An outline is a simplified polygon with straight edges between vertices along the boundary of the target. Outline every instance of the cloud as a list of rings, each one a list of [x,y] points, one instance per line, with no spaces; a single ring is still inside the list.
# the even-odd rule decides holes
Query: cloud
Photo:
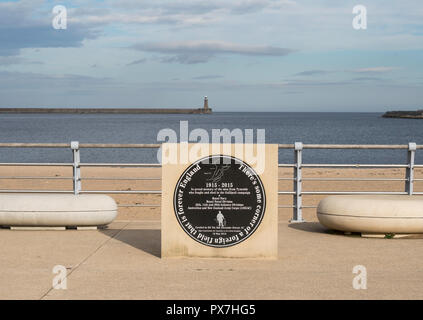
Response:
[[[271,8],[280,7],[284,5],[291,5],[295,2],[288,0],[233,0],[229,1],[225,0],[210,0],[206,1],[202,0],[186,0],[182,1],[168,0],[157,0],[153,1],[149,0],[118,0],[113,2],[114,8],[136,11],[159,11],[164,15],[187,14],[193,14],[197,15],[204,14],[216,13],[217,11],[221,13],[242,14],[262,11],[264,8]]]
[[[177,62],[185,64],[203,63],[208,61],[216,55],[223,54],[232,54],[254,56],[285,56],[295,51],[291,49],[271,46],[245,45],[220,41],[184,41],[182,42],[153,42],[139,43],[132,46],[132,48],[141,51],[158,53],[162,54],[171,55],[162,59],[162,62]]]
[[[282,83],[286,87],[311,87],[326,86],[324,87],[331,86],[342,86],[352,84],[350,83],[352,82],[343,80],[341,81],[335,81],[337,80],[331,81],[321,81],[301,80],[288,80]]]
[[[353,78],[352,81],[359,81],[382,80],[381,78],[370,76],[373,74],[377,74],[386,73],[400,68],[394,67],[371,67],[367,68],[361,68],[350,70],[332,70],[332,71],[316,69],[310,70],[306,70],[295,74],[292,76],[307,76],[324,75],[332,73],[337,73],[342,72],[363,74],[365,76]]]
[[[230,8],[232,13],[237,14],[243,14],[255,12],[260,11],[267,7],[271,4],[271,1],[263,0],[246,0],[242,1],[235,1]]]
[[[318,75],[322,75],[330,73],[329,71],[321,70],[308,70],[294,74],[294,76],[309,76]]]
[[[354,81],[383,81],[385,80],[379,77],[357,77],[352,79]]]
[[[0,54],[0,66],[11,65],[23,63],[24,59],[19,57],[13,56],[1,56]]]
[[[52,13],[46,10],[41,12],[39,8],[42,7],[43,1],[22,1],[20,2],[10,2],[0,3],[0,56],[15,56],[20,54],[20,50],[26,48],[76,47],[80,47],[85,39],[93,39],[98,37],[99,33],[89,26],[76,24],[65,30],[56,30],[51,26]],[[34,18],[38,16],[42,18]]]
[[[139,15],[132,13],[127,13],[123,12],[121,13],[112,13],[102,14],[88,15],[72,16],[68,19],[70,23],[76,23],[86,25],[93,25],[100,26],[104,25],[117,23],[118,24],[168,24],[187,23],[190,21],[195,21],[185,15],[181,16],[166,16],[153,14],[143,15]]]
[[[172,63],[191,64],[205,63],[208,62],[213,56],[214,55],[200,54],[177,54],[179,55],[172,56],[168,56],[156,58],[159,62],[166,63]]]
[[[201,91],[216,90],[221,90],[226,91],[239,90],[250,93],[256,90],[273,90],[278,91],[282,89],[285,89],[284,93],[295,93],[302,92],[301,88],[344,86],[350,85],[352,81],[298,81],[264,82],[228,80],[214,81],[195,81],[195,79],[189,80],[182,80],[178,78],[175,78],[170,81],[150,81],[137,83],[135,87],[139,90],[155,91],[159,92],[173,90],[181,92],[203,90]]]
[[[375,67],[361,68],[353,70],[352,71],[352,72],[359,73],[383,73],[392,71],[398,69],[397,67],[385,67],[381,66],[383,67]]]
[[[134,44],[133,48],[138,50],[165,53],[204,53],[209,54],[228,53],[248,55],[258,55],[281,56],[291,53],[294,50],[279,47],[265,46],[244,45],[220,41],[187,41],[183,42],[155,42]]]
[[[94,6],[84,3],[84,7],[69,9],[69,22],[94,25],[115,24],[148,24],[152,25],[157,24],[182,25],[209,25],[215,22],[223,21],[228,18],[239,15],[258,13],[266,9],[280,9],[287,6],[292,6],[295,2],[288,0],[233,0],[229,1],[225,0],[145,0],[115,0],[108,2],[96,2]]]
[[[96,34],[91,30],[86,30],[77,26],[66,30],[56,30],[49,26],[37,26],[22,27],[9,27],[5,33],[0,30],[0,55],[7,56],[15,55],[19,54],[21,48],[37,48],[60,47],[81,47],[83,39],[92,39],[96,37]]]
[[[0,71],[0,90],[5,90],[7,91],[12,90],[16,91],[25,90],[46,90],[61,89],[65,90],[68,88],[101,88],[106,86],[115,85],[112,79],[103,77],[101,78],[72,74],[65,74],[51,75],[27,72],[16,72]]]
[[[223,78],[223,76],[221,75],[205,75],[201,76],[197,76],[192,78],[194,80],[207,80]]]
[[[156,10],[161,12],[165,15],[182,13],[203,14],[211,12],[221,8],[224,3],[217,1],[189,0],[182,1],[166,0],[157,0],[153,1],[149,0],[117,0],[113,2],[114,8],[132,11],[147,11],[151,12]]]
[[[116,96],[120,99],[125,96],[122,92],[124,86],[121,79],[119,82],[107,77],[93,77],[76,74],[44,74],[32,72],[12,72],[0,71],[0,107],[65,107],[92,106],[103,107],[104,105],[111,106],[114,100],[115,106],[120,106]]]
[[[131,62],[125,65],[128,66],[129,66],[141,64],[146,62],[147,60],[146,58],[142,58]]]
[[[44,64],[43,62],[39,61],[34,61],[20,57],[14,56],[1,56],[0,54],[0,66],[4,66],[22,64],[30,65],[40,64]]]

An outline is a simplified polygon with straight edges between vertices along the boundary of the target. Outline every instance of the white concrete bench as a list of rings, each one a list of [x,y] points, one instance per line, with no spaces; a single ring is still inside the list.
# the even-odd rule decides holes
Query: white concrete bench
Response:
[[[0,226],[7,227],[99,227],[104,226],[112,222],[115,218],[117,214],[117,206],[114,200],[110,196],[94,194],[90,195],[52,194],[0,194]]]
[[[339,196],[328,196],[319,203],[317,210],[317,216],[320,223],[330,229],[338,230],[346,232],[357,232],[367,234],[386,234],[390,233],[397,234],[423,233],[423,196],[411,196],[369,195],[357,196],[353,195],[347,196],[337,195]]]

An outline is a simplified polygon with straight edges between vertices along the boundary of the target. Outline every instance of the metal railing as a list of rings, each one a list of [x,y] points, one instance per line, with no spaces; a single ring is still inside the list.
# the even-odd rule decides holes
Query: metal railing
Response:
[[[414,174],[415,168],[423,168],[423,165],[415,165],[415,157],[417,149],[423,149],[423,145],[418,145],[412,142],[407,145],[355,145],[335,144],[331,145],[327,144],[304,144],[298,141],[293,145],[279,145],[279,149],[294,149],[295,157],[295,163],[292,165],[278,165],[284,167],[288,166],[294,168],[294,176],[292,179],[294,182],[294,192],[279,192],[279,194],[293,194],[294,198],[293,205],[293,217],[291,222],[304,222],[302,211],[303,208],[316,208],[316,206],[303,206],[302,201],[303,195],[396,195],[421,195],[423,192],[414,192],[414,181],[423,181],[423,179],[415,179]],[[407,164],[304,164],[302,161],[302,154],[304,149],[403,149],[407,150]],[[385,178],[372,179],[352,178],[303,178],[302,175],[303,168],[406,168],[405,178],[401,179]],[[303,181],[314,181],[405,181],[405,192],[363,191],[302,191]]]
[[[378,195],[423,195],[423,192],[414,192],[414,182],[423,180],[423,179],[416,179],[414,174],[415,168],[423,168],[423,165],[415,164],[416,150],[423,149],[423,145],[417,145],[413,142],[406,145],[363,145],[329,144],[304,144],[300,141],[293,144],[279,144],[278,149],[293,149],[295,158],[294,163],[290,164],[278,164],[278,168],[292,168],[294,172],[292,178],[277,178],[280,180],[293,181],[293,191],[278,191],[278,195],[293,195],[293,205],[279,205],[278,208],[293,208],[293,214],[292,222],[304,222],[302,211],[305,208],[316,208],[316,206],[303,206],[303,195],[363,195],[367,194]],[[76,195],[86,193],[123,194],[161,194],[162,190],[82,190],[82,180],[107,180],[138,181],[161,180],[160,176],[148,178],[142,177],[119,178],[113,177],[81,177],[81,167],[107,167],[160,168],[161,164],[133,163],[80,163],[80,149],[85,148],[105,148],[152,149],[160,148],[160,144],[101,144],[85,143],[81,144],[76,141],[69,143],[0,143],[0,148],[68,148],[72,151],[73,163],[0,163],[0,166],[45,166],[72,167],[73,172],[72,177],[19,176],[0,176],[0,179],[52,179],[73,180],[73,190],[34,190],[28,189],[22,190],[0,189],[0,193],[72,193]],[[304,149],[404,149],[407,153],[407,164],[303,164],[302,157]],[[303,191],[303,181],[394,181],[405,182],[405,190],[401,192],[367,191]],[[303,178],[303,168],[405,168],[405,178]],[[119,207],[161,207],[156,204],[120,204]]]

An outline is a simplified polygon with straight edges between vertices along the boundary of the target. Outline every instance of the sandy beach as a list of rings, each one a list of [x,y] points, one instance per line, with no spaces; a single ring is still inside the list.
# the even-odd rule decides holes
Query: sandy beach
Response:
[[[307,181],[306,179],[326,178],[397,179],[403,179],[405,175],[405,169],[385,169],[360,169],[304,168],[303,173],[304,177],[303,190],[305,191],[404,191],[404,181]],[[121,191],[148,190],[161,190],[161,168],[85,167],[81,169],[83,190],[117,190]],[[72,167],[50,167],[0,166],[0,189],[17,189],[22,190],[26,189],[41,190],[72,190]],[[110,194],[120,206],[117,220],[145,221],[160,220],[160,194]],[[303,206],[316,206],[325,195],[303,195]],[[292,208],[279,208],[279,221],[288,221],[292,216]],[[293,181],[290,180],[279,180],[279,191],[293,191]],[[303,214],[306,221],[316,221],[315,208],[305,208]],[[279,206],[292,206],[292,195],[279,195]],[[293,169],[279,168],[279,178],[293,178]],[[5,179],[12,176],[19,177],[51,177],[54,179],[46,180],[24,179]],[[415,181],[415,192],[423,192],[423,181]],[[415,179],[423,178],[423,169],[419,168],[415,170]],[[157,180],[130,180],[135,178],[153,178]],[[139,207],[124,207],[127,205],[135,205]],[[144,207],[144,205],[154,205],[154,207]],[[105,180],[118,178],[120,180]]]

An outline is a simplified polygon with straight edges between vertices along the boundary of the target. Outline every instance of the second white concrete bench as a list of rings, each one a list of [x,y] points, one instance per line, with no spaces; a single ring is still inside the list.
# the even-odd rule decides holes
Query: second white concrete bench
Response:
[[[324,198],[319,204],[317,210],[317,216],[320,223],[328,228],[348,232],[357,232],[367,234],[402,234],[423,233],[423,196],[413,196],[367,195],[337,195]]]

